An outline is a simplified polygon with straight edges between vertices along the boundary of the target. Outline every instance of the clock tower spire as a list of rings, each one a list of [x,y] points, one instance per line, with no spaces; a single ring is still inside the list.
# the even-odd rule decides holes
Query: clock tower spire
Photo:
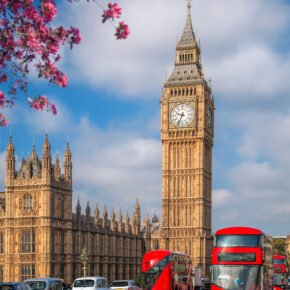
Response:
[[[212,195],[212,170],[213,120],[214,102],[211,96],[211,89],[204,77],[201,62],[199,45],[196,40],[191,21],[191,1],[188,0],[186,21],[182,35],[176,46],[174,69],[168,80],[164,84],[164,92],[161,99],[161,131],[162,153],[162,227],[163,249],[180,251],[191,255],[194,265],[202,266],[205,274],[209,274],[209,267],[211,263],[211,217]]]

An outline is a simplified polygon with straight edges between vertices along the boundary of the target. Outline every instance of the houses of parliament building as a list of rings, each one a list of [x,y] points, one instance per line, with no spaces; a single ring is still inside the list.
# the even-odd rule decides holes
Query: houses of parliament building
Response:
[[[142,258],[146,250],[163,249],[183,252],[190,255],[194,265],[201,266],[206,276],[209,271],[212,237],[211,231],[212,153],[214,126],[214,103],[210,87],[204,77],[200,56],[201,52],[192,27],[189,0],[185,26],[181,37],[176,46],[174,70],[169,78],[165,81],[161,99],[162,184],[162,223],[155,215],[151,221],[148,216],[141,223],[140,206],[137,199],[132,219],[128,214],[124,217],[121,211],[108,213],[105,207],[101,214],[96,203],[92,211],[89,203],[82,212],[79,200],[74,213],[72,209],[72,156],[68,142],[64,154],[62,170],[58,155],[53,163],[50,151],[51,149],[47,134],[44,139],[41,159],[37,155],[34,144],[32,152],[25,161],[22,157],[19,170],[15,166],[15,150],[11,135],[6,150],[6,177],[5,192],[0,192],[0,281],[20,281],[32,277],[61,277],[69,284],[77,277],[82,276],[82,265],[80,259],[83,249],[87,249],[88,258],[87,275],[107,277],[109,281],[117,279],[134,279],[141,271]]]

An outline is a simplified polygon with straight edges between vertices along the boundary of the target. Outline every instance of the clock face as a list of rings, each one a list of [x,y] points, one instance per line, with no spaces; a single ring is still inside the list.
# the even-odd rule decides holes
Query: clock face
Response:
[[[208,115],[207,113],[208,121],[208,129],[212,129],[212,112],[210,107],[208,107]]]
[[[172,110],[170,115],[171,119],[171,120],[175,126],[181,127],[185,127],[189,125],[193,120],[194,116],[194,112],[192,107],[190,105],[186,104],[177,104]]]

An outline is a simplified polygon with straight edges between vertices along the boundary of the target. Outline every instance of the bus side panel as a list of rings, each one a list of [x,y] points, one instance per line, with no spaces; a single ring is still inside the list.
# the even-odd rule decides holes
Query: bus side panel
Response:
[[[152,289],[153,290],[172,290],[171,286],[170,275],[170,269],[169,265],[167,265],[157,280]]]

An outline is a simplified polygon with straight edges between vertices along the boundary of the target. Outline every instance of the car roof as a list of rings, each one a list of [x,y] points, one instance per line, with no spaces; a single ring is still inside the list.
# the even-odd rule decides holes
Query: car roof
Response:
[[[114,280],[114,282],[113,280],[111,284],[115,283],[116,282],[125,282],[132,283],[136,281],[133,280]]]
[[[80,278],[76,278],[75,281],[80,280],[95,279],[106,279],[107,281],[107,278],[103,277],[78,277]]]
[[[31,279],[27,279],[23,282],[38,281],[43,281],[48,282],[55,281],[59,281],[63,282],[63,280],[59,278],[29,278]]]
[[[123,282],[128,281],[126,282],[131,281],[135,281],[133,280],[115,280],[112,282],[121,282],[125,281]]]
[[[23,284],[23,282],[2,282],[4,283],[0,283],[0,286],[9,285],[16,285]]]

